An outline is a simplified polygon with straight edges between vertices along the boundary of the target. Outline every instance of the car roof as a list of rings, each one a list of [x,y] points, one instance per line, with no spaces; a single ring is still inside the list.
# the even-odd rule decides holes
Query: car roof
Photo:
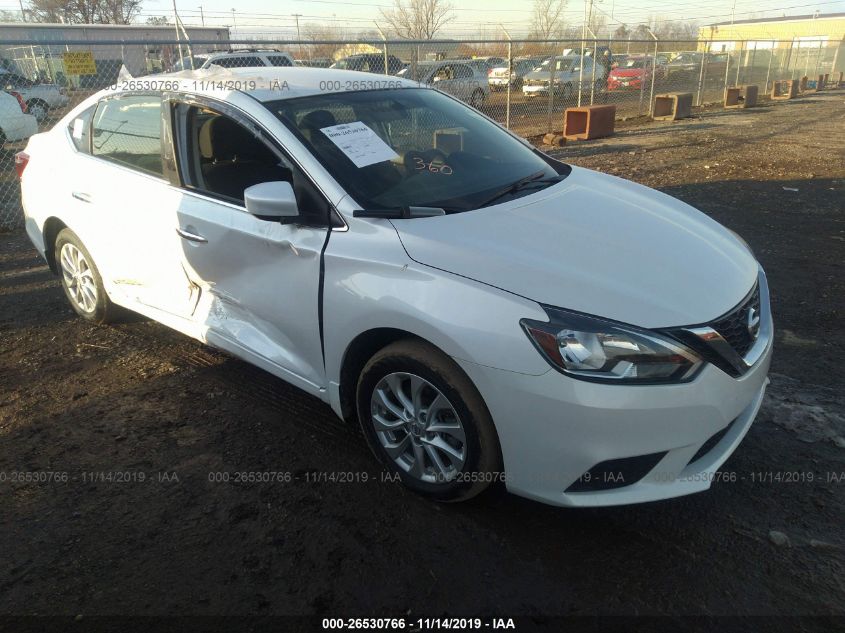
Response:
[[[154,85],[158,82],[164,85],[164,90],[178,91],[224,99],[236,91],[248,94],[260,101],[287,99],[331,93],[392,88],[417,88],[421,86],[418,82],[396,76],[378,75],[366,72],[296,66],[284,67],[248,67],[227,69],[215,66],[207,69],[191,70],[135,78],[137,82]],[[103,90],[103,95],[122,91],[116,87]]]

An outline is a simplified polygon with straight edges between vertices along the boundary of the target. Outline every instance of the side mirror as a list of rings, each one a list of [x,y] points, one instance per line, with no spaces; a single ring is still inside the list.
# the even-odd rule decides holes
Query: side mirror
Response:
[[[296,198],[291,183],[284,181],[274,181],[256,184],[245,189],[244,194],[245,206],[248,213],[263,219],[284,220],[297,218],[299,214]]]

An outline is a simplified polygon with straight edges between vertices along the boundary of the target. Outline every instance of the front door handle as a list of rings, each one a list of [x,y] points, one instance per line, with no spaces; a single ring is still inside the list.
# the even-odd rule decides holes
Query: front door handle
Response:
[[[72,192],[72,197],[83,202],[88,203],[92,203],[90,194],[82,192],[77,192]]]
[[[177,228],[176,231],[180,237],[189,241],[200,243],[207,243],[207,239],[204,237],[181,228]]]

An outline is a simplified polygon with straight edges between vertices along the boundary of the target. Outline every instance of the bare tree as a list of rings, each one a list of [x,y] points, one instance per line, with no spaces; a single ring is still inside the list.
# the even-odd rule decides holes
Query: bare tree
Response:
[[[322,40],[341,40],[346,39],[346,34],[344,30],[315,23],[306,23],[303,28],[303,39],[313,42],[318,42]],[[310,58],[332,58],[338,47],[338,44],[323,44],[313,43],[309,45],[310,53]]]
[[[394,0],[394,5],[390,10],[380,9],[381,16],[389,25],[391,30],[399,37],[404,39],[427,40],[433,39],[437,32],[453,19],[451,13],[452,7],[447,0]]]
[[[561,35],[563,27],[563,16],[566,6],[566,0],[535,0],[533,7],[533,29],[531,34],[532,38],[544,40],[558,37]]]
[[[137,15],[141,7],[141,0],[30,0],[28,14],[32,21],[46,23],[44,22],[75,24],[130,24]]]

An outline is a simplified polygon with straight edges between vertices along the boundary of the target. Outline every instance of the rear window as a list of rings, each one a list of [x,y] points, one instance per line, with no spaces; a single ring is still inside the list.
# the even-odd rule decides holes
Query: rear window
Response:
[[[84,153],[90,153],[90,123],[96,106],[92,106],[73,119],[68,126],[68,129],[72,142],[77,150]]]
[[[235,57],[226,57],[213,60],[210,64],[226,68],[257,67],[265,66],[259,58],[255,56],[237,56]]]
[[[107,99],[99,103],[92,125],[92,154],[99,157],[148,174],[159,176],[163,175],[161,153],[161,98],[153,96],[130,96]]]
[[[272,66],[281,67],[288,67],[292,66],[291,62],[286,56],[278,55],[271,55],[267,57],[269,61]]]

